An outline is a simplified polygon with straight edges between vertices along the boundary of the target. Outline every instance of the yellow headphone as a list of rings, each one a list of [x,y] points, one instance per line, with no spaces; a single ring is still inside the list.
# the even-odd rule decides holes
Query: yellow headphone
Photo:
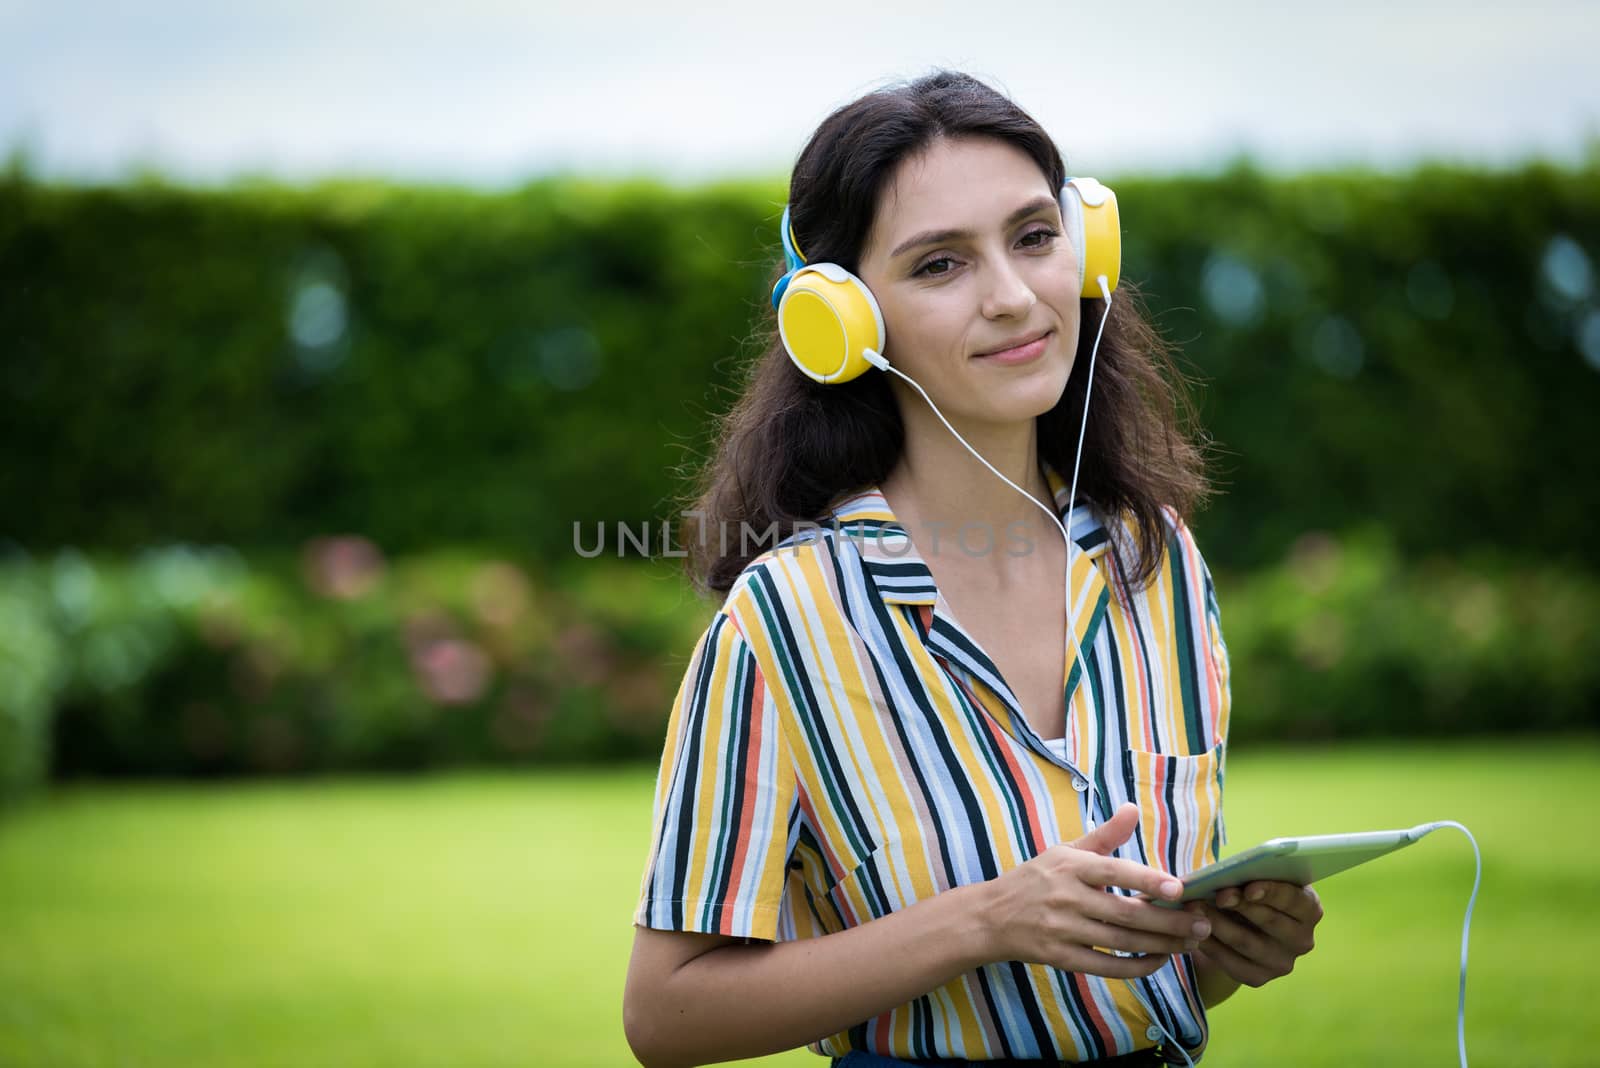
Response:
[[[886,332],[879,304],[863,281],[834,263],[807,264],[795,240],[787,205],[780,226],[788,272],[775,284],[771,299],[777,312],[780,337],[788,354],[803,373],[821,383],[849,382],[871,368],[888,369],[882,353],[886,343]],[[1120,223],[1115,193],[1092,177],[1079,177],[1066,180],[1058,196],[1067,238],[1072,243],[1080,269],[1082,298],[1102,297],[1101,281],[1104,277],[1107,294],[1116,288],[1120,274]]]

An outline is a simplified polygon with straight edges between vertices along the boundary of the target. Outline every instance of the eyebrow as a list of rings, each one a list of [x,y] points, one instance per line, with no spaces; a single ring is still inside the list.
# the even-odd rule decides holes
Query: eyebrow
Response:
[[[970,231],[955,229],[935,230],[916,235],[900,245],[890,255],[890,259],[894,259],[911,250],[928,245],[971,238],[974,234]],[[1004,222],[1005,227],[1009,228],[1028,216],[1050,207],[1056,203],[1054,199],[1048,196],[1042,195],[1029,201],[1011,213]]]

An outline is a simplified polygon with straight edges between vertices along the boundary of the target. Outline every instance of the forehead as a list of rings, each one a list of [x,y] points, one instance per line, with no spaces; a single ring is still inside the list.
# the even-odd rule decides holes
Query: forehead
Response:
[[[904,240],[928,230],[955,229],[982,232],[996,228],[1016,208],[1030,198],[1051,192],[1045,175],[1029,155],[1009,143],[989,138],[938,139],[923,152],[902,160],[884,187],[865,248],[866,258],[884,259]]]

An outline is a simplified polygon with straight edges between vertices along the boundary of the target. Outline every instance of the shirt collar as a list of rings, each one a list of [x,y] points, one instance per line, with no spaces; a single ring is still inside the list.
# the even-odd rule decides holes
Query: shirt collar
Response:
[[[867,574],[885,604],[921,606],[913,611],[925,647],[999,695],[1005,713],[999,720],[1011,734],[1051,759],[1057,759],[1034,731],[994,663],[954,617],[928,569],[877,486],[844,498],[830,513],[837,532],[857,545]],[[1104,558],[1109,542],[1106,531],[1085,504],[1072,511],[1065,595],[1071,608],[1074,632],[1070,637],[1081,652],[1066,659],[1068,676],[1062,681],[1068,705],[1083,682],[1083,660],[1096,641],[1110,603]],[[1055,500],[1057,515],[1066,525],[1069,488],[1048,463],[1042,466]],[[1082,774],[1075,754],[1068,754],[1068,766]]]
[[[847,496],[833,507],[828,518],[841,534],[852,537],[885,603],[896,604],[935,605],[939,596],[931,573],[877,485]],[[1081,503],[1072,510],[1070,531],[1079,555],[1099,565],[1099,559],[1109,546],[1106,530],[1089,505]],[[1056,514],[1064,525],[1068,522],[1069,486],[1047,461],[1041,464],[1054,498]],[[1004,541],[997,538],[995,551],[1003,551]],[[947,536],[956,537],[959,532],[949,532]]]

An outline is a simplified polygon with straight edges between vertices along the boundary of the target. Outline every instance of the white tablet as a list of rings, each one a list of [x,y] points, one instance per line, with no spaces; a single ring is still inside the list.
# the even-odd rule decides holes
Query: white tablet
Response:
[[[1304,886],[1407,846],[1437,828],[1430,823],[1407,829],[1331,835],[1277,838],[1192,872],[1183,878],[1184,890],[1178,901],[1154,900],[1157,905],[1174,909],[1189,901],[1213,899],[1220,890],[1262,880],[1286,882]]]

